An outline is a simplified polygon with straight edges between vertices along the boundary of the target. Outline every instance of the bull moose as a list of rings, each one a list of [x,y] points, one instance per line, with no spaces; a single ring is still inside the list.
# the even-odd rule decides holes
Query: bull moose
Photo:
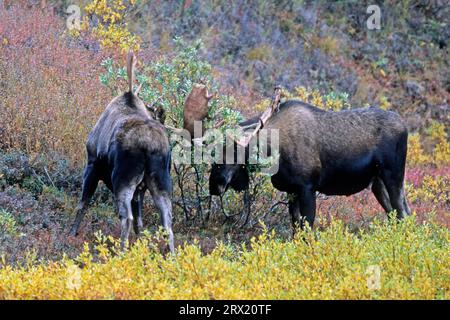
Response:
[[[153,198],[154,203],[159,211],[162,224],[168,233],[170,251],[174,251],[172,224],[172,206],[171,202],[172,182],[170,174],[171,154],[168,136],[165,127],[158,121],[153,118],[152,114],[133,90],[135,58],[133,52],[129,51],[127,58],[127,68],[129,91],[113,99],[106,108],[90,134],[86,145],[87,151],[87,165],[85,169],[81,200],[78,206],[75,220],[70,231],[70,235],[76,235],[91,198],[101,179],[114,194],[121,223],[121,245],[123,249],[133,225],[137,235],[142,227],[142,210],[144,194],[148,188]]]
[[[386,212],[395,210],[399,220],[410,213],[405,196],[404,179],[408,131],[400,116],[394,112],[372,107],[339,111],[326,111],[297,100],[287,100],[279,105],[276,112],[268,119],[265,128],[279,130],[279,171],[271,177],[272,185],[277,189],[290,194],[289,209],[294,226],[298,224],[303,228],[306,221],[312,228],[316,211],[316,191],[328,195],[351,195],[357,193],[370,186],[376,198]],[[249,189],[249,174],[245,165],[234,163],[230,164],[213,164],[209,180],[210,195],[221,195],[230,187],[238,191]],[[258,117],[252,121],[258,122]]]

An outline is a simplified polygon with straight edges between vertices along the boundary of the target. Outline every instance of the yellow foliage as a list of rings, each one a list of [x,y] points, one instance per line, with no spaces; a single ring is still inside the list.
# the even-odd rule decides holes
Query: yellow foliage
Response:
[[[321,49],[324,53],[328,55],[335,56],[339,54],[340,52],[339,41],[336,37],[329,35],[328,35],[324,37],[312,36],[311,38],[311,42],[313,45],[313,47],[317,47]]]
[[[444,203],[448,203],[450,200],[450,176],[434,176],[428,175],[424,177],[421,187],[415,188],[412,184],[407,184],[406,186],[408,197],[412,202],[419,201],[428,202],[432,202],[436,204]]]
[[[436,143],[435,144],[432,154],[430,156],[424,152],[420,141],[420,137],[418,133],[410,134],[408,140],[408,164],[413,165],[433,164],[437,166],[444,166],[450,164],[450,144],[448,141],[444,123],[435,122],[429,127],[427,136]]]
[[[410,134],[408,138],[408,142],[407,161],[409,165],[420,165],[425,164],[431,162],[431,158],[426,154],[424,152],[422,148],[420,140],[420,135],[417,133],[413,133],[415,134]]]
[[[433,160],[436,165],[446,165],[450,164],[450,144],[448,141],[447,137],[445,124],[437,122],[433,122],[433,123],[429,129],[429,135],[436,143],[433,153]]]
[[[340,96],[335,95],[337,94],[322,95],[319,90],[307,88],[302,86],[294,88],[294,92],[290,92],[284,88],[282,90],[282,97],[286,99],[296,99],[313,105],[317,107],[322,109],[329,110],[338,111],[349,107],[349,103],[344,99]],[[271,101],[270,99],[263,99],[253,107],[257,111],[262,111],[266,110],[269,106]]]
[[[384,110],[388,110],[391,106],[391,104],[386,97],[386,95],[385,97],[384,95],[380,97],[380,105],[379,107]]]
[[[341,96],[332,93],[325,96],[322,95],[319,90],[315,89],[313,90],[308,88],[302,87],[296,87],[293,94],[290,93],[286,94],[289,98],[297,99],[313,105],[321,109],[337,111],[350,107],[348,101]]]
[[[326,97],[325,102],[325,109],[337,111],[342,109],[344,107],[344,103],[342,100],[338,100],[331,97]]]
[[[282,241],[266,231],[250,241],[250,248],[220,244],[209,254],[203,255],[197,243],[177,249],[176,254],[167,256],[160,254],[149,235],[142,238],[125,253],[118,251],[117,240],[111,245],[113,240],[100,236],[93,251],[87,247],[76,260],[65,258],[58,262],[41,263],[31,262],[24,267],[3,266],[0,270],[0,299],[322,299],[448,299],[449,282],[448,257],[448,229],[432,224],[417,225],[413,216],[399,222],[374,222],[369,231],[357,235],[350,233],[341,221],[332,221],[331,226],[324,231],[304,231],[291,241]],[[373,271],[379,269],[379,277]]]
[[[88,16],[94,16],[98,17],[99,21],[98,25],[92,28],[93,34],[99,39],[102,46],[108,48],[116,48],[118,47],[124,52],[131,48],[135,51],[138,51],[140,46],[141,41],[140,37],[132,34],[128,29],[124,17],[127,10],[127,6],[124,0],[94,0],[86,6],[85,11]],[[83,25],[84,30],[88,27],[88,19],[85,19]],[[129,0],[129,5],[133,7],[136,3],[136,0]]]
[[[438,165],[449,165],[450,163],[450,145],[448,141],[441,141],[436,145],[433,153],[434,159],[434,163]]]
[[[320,93],[317,89],[314,89],[310,94],[310,103],[313,104],[313,105],[323,109],[324,107],[324,105],[322,97]]]
[[[249,60],[256,60],[265,61],[269,59],[272,55],[272,50],[269,46],[263,45],[256,47],[249,50],[246,55]]]
[[[299,99],[306,102],[307,101],[309,101],[309,90],[304,87],[296,87],[295,90],[295,96]]]
[[[262,100],[254,106],[254,110],[257,111],[262,112],[266,110],[270,105],[271,104],[271,100],[269,99],[264,99]]]

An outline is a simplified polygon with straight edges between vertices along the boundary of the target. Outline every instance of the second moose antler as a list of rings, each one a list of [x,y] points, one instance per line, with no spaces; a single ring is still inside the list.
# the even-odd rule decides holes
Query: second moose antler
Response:
[[[213,95],[208,92],[206,85],[202,84],[195,84],[191,92],[186,99],[184,106],[184,129],[188,130],[192,138],[194,138],[194,124],[197,120],[203,122],[203,120],[207,117],[209,110],[208,104]],[[202,132],[204,130],[202,122]]]
[[[238,144],[243,147],[247,147],[250,141],[264,126],[268,120],[273,114],[277,109],[280,103],[281,99],[281,88],[280,86],[276,86],[274,90],[274,93],[272,98],[272,102],[269,108],[262,113],[256,126],[250,134],[246,135],[237,141]]]
[[[194,137],[194,125],[196,121],[202,122],[202,132],[204,131],[203,120],[208,116],[209,108],[208,104],[211,99],[213,95],[209,93],[207,87],[203,84],[194,84],[192,90],[187,97],[184,104],[183,114],[184,118],[184,122],[183,129],[173,127],[166,125],[166,128],[177,134],[183,134],[184,130],[187,130],[190,134],[192,140]]]

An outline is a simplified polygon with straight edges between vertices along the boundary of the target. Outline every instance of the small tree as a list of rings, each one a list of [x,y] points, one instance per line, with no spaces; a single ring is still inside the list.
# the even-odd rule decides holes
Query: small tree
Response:
[[[200,82],[206,84],[211,92],[218,92],[218,87],[211,74],[212,67],[200,57],[199,52],[203,46],[200,39],[191,44],[188,44],[180,38],[174,38],[175,55],[171,58],[164,56],[154,61],[146,63],[140,68],[141,72],[135,75],[141,89],[139,95],[144,102],[150,105],[157,104],[164,109],[166,117],[165,124],[178,128],[183,128],[183,117],[184,103],[194,84]],[[190,164],[174,164],[174,203],[182,209],[186,220],[197,217],[202,220],[206,215],[206,205],[209,198],[206,176],[208,164],[194,164],[192,160]],[[205,121],[205,128],[213,128],[217,123],[221,124],[219,129],[224,131],[228,128],[235,127],[242,118],[240,112],[234,109],[236,102],[231,96],[217,94],[210,102],[209,114]],[[101,63],[107,71],[100,76],[101,83],[110,88],[113,94],[117,95],[121,87],[125,88],[126,78],[126,71],[124,67],[120,67],[110,58]],[[178,143],[171,138],[173,147]]]

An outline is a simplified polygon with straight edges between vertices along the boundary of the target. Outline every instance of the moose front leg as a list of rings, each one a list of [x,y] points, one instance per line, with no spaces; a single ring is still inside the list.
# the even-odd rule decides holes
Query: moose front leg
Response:
[[[291,216],[292,220],[293,234],[294,237],[297,228],[301,226],[301,219],[299,207],[298,195],[294,194],[289,194],[289,212]]]
[[[298,195],[298,200],[301,217],[300,227],[303,229],[306,221],[312,229],[314,223],[316,211],[316,197],[315,190],[309,186],[304,186],[300,191]]]
[[[252,198],[249,192],[249,190],[245,190],[244,193],[243,199],[244,205],[244,214],[245,216],[244,221],[241,227],[241,228],[245,227],[248,223],[250,219],[251,211]]]
[[[372,191],[374,194],[377,200],[383,208],[386,213],[393,211],[388,192],[381,178],[377,177],[376,177],[373,182],[372,187]]]
[[[297,194],[289,194],[289,211],[291,215],[294,233],[299,226],[302,229],[304,229],[306,221],[312,229],[315,218],[316,204],[316,200],[315,191],[310,187],[302,187]]]

